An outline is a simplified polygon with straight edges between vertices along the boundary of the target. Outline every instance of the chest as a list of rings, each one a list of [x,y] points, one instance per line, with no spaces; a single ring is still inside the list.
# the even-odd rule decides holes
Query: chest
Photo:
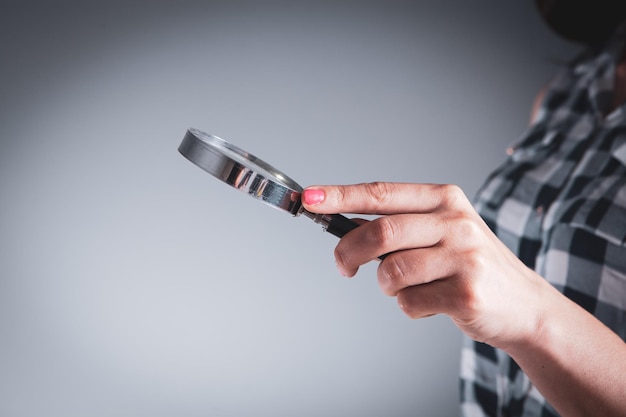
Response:
[[[529,267],[535,267],[537,259],[546,248],[554,227],[562,223],[588,231],[616,245],[623,245],[626,240],[626,129],[619,126],[598,126],[590,116],[579,117],[568,126],[536,126],[524,144],[514,151],[506,162],[488,180],[478,195],[476,201],[477,210],[505,244],[521,258]]]

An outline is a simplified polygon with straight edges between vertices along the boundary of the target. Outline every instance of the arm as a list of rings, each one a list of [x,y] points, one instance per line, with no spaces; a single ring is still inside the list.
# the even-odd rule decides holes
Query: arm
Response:
[[[512,356],[550,403],[565,416],[596,415],[626,416],[626,344],[599,321],[562,295],[541,277],[527,267],[496,238],[458,187],[446,185],[374,183],[348,186],[309,187],[302,196],[307,210],[320,213],[344,212],[383,215],[347,234],[336,247],[335,254],[339,271],[346,276],[354,276],[361,265],[388,253],[378,268],[378,282],[384,293],[396,297],[401,308],[410,318],[417,318],[442,313],[448,315],[461,330],[473,338],[504,350]]]

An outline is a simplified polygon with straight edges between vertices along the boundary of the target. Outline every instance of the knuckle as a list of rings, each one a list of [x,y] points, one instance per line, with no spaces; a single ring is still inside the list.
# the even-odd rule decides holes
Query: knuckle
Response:
[[[420,317],[416,310],[413,304],[409,298],[406,292],[401,292],[397,294],[397,302],[399,307],[404,314],[410,318],[414,319]]]
[[[343,245],[339,244],[335,247],[334,254],[335,260],[337,264],[337,265],[348,266],[349,264],[350,257],[348,252],[344,247]]]
[[[336,188],[335,199],[337,203],[342,204],[346,201],[348,200],[348,194],[347,190],[345,186],[337,186]]]
[[[480,297],[471,285],[461,285],[456,290],[455,298],[458,312],[465,317],[476,317],[483,309],[484,304]]]
[[[477,250],[470,250],[464,254],[463,259],[465,270],[462,276],[458,276],[452,293],[457,309],[464,316],[469,317],[473,317],[483,311],[487,305],[480,289],[481,276],[483,277],[487,267],[487,259],[481,251]]]
[[[394,187],[392,184],[384,182],[371,182],[369,183],[363,184],[366,192],[368,196],[372,201],[378,205],[382,205],[388,201],[391,197],[393,195]]]
[[[474,217],[468,213],[464,212],[456,212],[453,217],[454,230],[466,241],[471,241],[479,236],[480,236],[481,230],[480,225],[476,221]]]
[[[459,186],[452,184],[444,184],[440,186],[440,192],[442,196],[442,201],[446,206],[451,207],[458,207],[466,202],[467,199],[464,192]]]
[[[480,218],[472,213],[466,211],[454,210],[441,216],[438,220],[438,224],[441,228],[446,230],[445,235],[442,239],[447,241],[451,244],[453,249],[462,251],[469,250],[474,248],[478,249],[485,243],[484,229],[480,222]]]
[[[367,228],[368,234],[367,239],[373,242],[378,246],[385,250],[393,246],[393,243],[397,238],[400,231],[397,227],[394,221],[393,221],[388,217],[381,217],[370,223],[370,227]]]
[[[467,250],[464,256],[464,267],[466,272],[468,276],[476,279],[484,274],[488,267],[488,260],[483,251],[476,248],[473,249]]]
[[[392,296],[398,295],[399,291],[408,286],[408,283],[410,278],[405,263],[397,256],[391,256],[379,265],[378,272],[378,277],[379,285],[385,294]]]

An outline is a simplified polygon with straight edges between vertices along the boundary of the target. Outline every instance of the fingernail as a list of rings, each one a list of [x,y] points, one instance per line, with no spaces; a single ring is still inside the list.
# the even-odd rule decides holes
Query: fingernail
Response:
[[[315,205],[320,203],[325,199],[325,194],[323,190],[319,189],[305,189],[302,195],[302,199],[305,204],[311,205]]]

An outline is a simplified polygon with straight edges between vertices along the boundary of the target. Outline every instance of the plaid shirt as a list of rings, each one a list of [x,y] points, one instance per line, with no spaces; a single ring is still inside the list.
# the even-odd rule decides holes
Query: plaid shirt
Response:
[[[588,51],[559,73],[548,87],[538,114],[521,141],[510,150],[507,161],[489,177],[476,199],[476,208],[499,238],[527,265],[535,270],[564,294],[593,314],[626,341],[626,105],[611,110],[615,66],[625,49],[626,25],[622,25],[605,48],[599,51]],[[466,339],[462,350],[461,371],[461,408],[463,416],[554,416],[558,415],[510,357],[503,352],[488,345]]]

